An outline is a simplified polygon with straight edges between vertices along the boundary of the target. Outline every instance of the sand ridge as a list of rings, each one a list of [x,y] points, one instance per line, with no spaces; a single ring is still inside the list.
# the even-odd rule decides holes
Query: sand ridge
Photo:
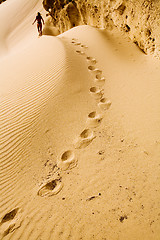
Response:
[[[88,146],[96,136],[91,136],[95,134],[93,132],[91,129],[96,127],[99,126],[103,118],[105,108],[101,107],[98,114],[94,112],[89,113],[86,122],[86,126],[91,128],[84,129],[80,134],[80,136],[75,145],[75,148],[83,148]],[[50,196],[58,193],[62,188],[62,178],[60,177],[61,173],[58,169],[58,173],[60,180],[58,179],[50,180],[50,179],[44,184],[43,184],[37,194],[43,197],[44,196]],[[65,171],[63,170],[71,169],[77,165],[77,160],[74,151],[69,149],[69,150],[65,151],[57,161],[57,166],[60,170]],[[102,75],[102,71],[98,69],[93,66],[89,66],[88,69],[89,71],[93,71],[93,76],[94,78],[97,74],[100,76]],[[81,47],[82,48],[88,48],[87,46],[83,47],[85,46],[79,42],[78,41],[78,45],[73,37],[71,44],[72,43]],[[101,89],[101,92],[100,97],[97,97],[101,100],[100,101],[98,104],[100,103],[105,104],[105,102],[101,101],[102,100],[103,92],[102,94],[103,89]],[[92,64],[94,59],[94,65],[97,61],[93,58],[87,56],[87,60],[91,61]],[[82,53],[80,50],[76,50],[76,53],[81,55],[86,56],[85,52]],[[112,103],[108,100],[110,104],[108,105],[107,110],[108,110]],[[92,92],[93,88],[97,88],[96,87],[92,87],[89,92]]]

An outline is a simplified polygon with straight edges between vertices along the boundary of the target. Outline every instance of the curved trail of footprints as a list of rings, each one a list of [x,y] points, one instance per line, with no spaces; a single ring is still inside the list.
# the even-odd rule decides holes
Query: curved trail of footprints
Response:
[[[86,121],[86,127],[79,135],[76,140],[74,144],[74,149],[82,149],[88,146],[96,137],[93,128],[98,127],[101,123],[104,116],[104,111],[108,110],[111,105],[111,101],[104,97],[104,89],[105,79],[102,75],[102,71],[97,68],[96,67],[97,60],[94,58],[86,55],[85,51],[88,47],[86,45],[82,44],[76,39],[73,38],[71,43],[78,47],[82,49],[76,49],[76,53],[86,58],[86,60],[88,63],[88,70],[93,76],[95,85],[90,88],[89,91],[90,95],[94,98],[97,103],[98,111],[93,111],[88,114]],[[47,179],[41,185],[37,191],[37,195],[41,197],[49,197],[58,194],[62,190],[63,186],[62,179],[60,175],[62,171],[76,167],[78,161],[73,150],[67,150],[61,154],[57,161],[56,169],[54,177]],[[2,235],[3,237],[7,235],[13,231],[21,225],[21,214],[18,207],[11,211],[5,214],[1,219],[0,223],[0,227],[4,226],[3,227]]]
[[[90,71],[94,78],[94,80],[95,86],[91,87],[89,91],[91,96],[96,100],[98,100],[98,105],[100,112],[100,114],[98,111],[94,111],[88,114],[86,121],[86,129],[83,130],[77,138],[74,144],[74,148],[77,149],[81,149],[87,147],[94,139],[96,137],[94,133],[93,128],[94,128],[98,127],[101,123],[104,115],[103,111],[108,110],[111,105],[111,101],[104,97],[104,89],[103,87],[105,83],[105,79],[102,75],[102,71],[96,67],[97,60],[94,58],[86,55],[85,51],[88,47],[80,42],[79,43],[78,39],[72,38],[72,39],[71,43],[75,45],[76,47],[80,47],[82,49],[76,49],[76,53],[82,56],[86,57],[87,62],[89,63],[88,67],[88,71]],[[61,181],[60,172],[65,170],[74,168],[77,164],[77,160],[73,150],[68,150],[63,153],[62,153],[60,157],[57,161],[57,166],[60,171],[58,174],[60,176],[49,180],[47,182],[43,183],[39,189],[37,194],[42,197],[55,195],[56,194],[60,192],[63,187],[63,183]]]

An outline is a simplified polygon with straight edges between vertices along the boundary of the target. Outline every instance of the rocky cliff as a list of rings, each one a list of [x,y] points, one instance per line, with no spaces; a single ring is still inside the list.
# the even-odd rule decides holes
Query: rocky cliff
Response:
[[[93,0],[44,0],[43,5],[45,9],[51,17],[53,22],[54,26],[58,28],[61,33],[73,27],[80,25],[87,24],[95,27],[102,28],[111,29],[114,27],[116,27],[127,34],[132,41],[139,46],[141,50],[145,52],[146,54],[151,53],[158,57],[159,56],[160,44],[159,45],[160,39],[159,34],[160,26],[160,1],[158,0]]]
[[[7,0],[0,0],[0,4],[5,1]]]

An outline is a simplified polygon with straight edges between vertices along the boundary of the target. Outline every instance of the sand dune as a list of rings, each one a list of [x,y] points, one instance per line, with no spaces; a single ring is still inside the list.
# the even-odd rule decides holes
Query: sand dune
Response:
[[[35,29],[31,24],[35,16],[35,12],[41,10],[41,4],[38,0],[33,2],[15,0],[10,3],[6,1],[0,6],[1,20],[5,19],[0,37],[1,42],[0,75],[0,185],[0,239],[27,239],[75,239],[114,239],[148,239],[158,240],[160,235],[159,222],[159,151],[160,145],[159,134],[160,130],[159,93],[159,61],[149,56],[145,55],[125,37],[116,31],[108,31],[87,26],[76,27],[56,37],[45,35],[38,39]],[[6,17],[11,12],[12,26]],[[26,17],[21,21],[24,11]]]

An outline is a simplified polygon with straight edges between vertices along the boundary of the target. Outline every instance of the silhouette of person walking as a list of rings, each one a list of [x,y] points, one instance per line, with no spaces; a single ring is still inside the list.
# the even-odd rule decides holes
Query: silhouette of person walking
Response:
[[[32,26],[37,20],[37,27],[39,35],[40,36],[42,36],[42,21],[44,25],[44,20],[39,12],[38,12],[36,17],[33,23],[32,22]]]

